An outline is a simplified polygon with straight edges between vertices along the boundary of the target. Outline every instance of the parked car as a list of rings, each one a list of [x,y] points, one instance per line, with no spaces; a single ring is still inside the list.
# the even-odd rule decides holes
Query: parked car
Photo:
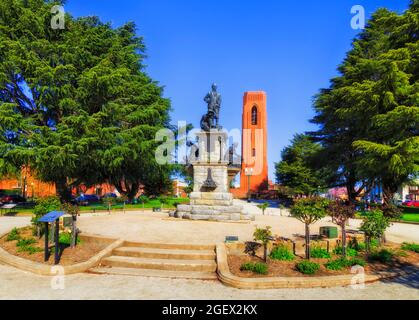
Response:
[[[75,199],[75,203],[82,206],[87,206],[91,204],[100,203],[100,197],[96,195],[89,195],[85,194],[80,196]]]
[[[404,201],[403,205],[409,207],[419,207],[419,201],[413,200],[405,202]]]
[[[25,198],[21,196],[16,194],[11,194],[13,195],[4,195],[0,197],[0,203],[5,204],[14,204],[25,203],[26,201],[26,199]]]
[[[105,199],[103,198],[118,198],[118,196],[114,193],[107,193],[101,198]]]

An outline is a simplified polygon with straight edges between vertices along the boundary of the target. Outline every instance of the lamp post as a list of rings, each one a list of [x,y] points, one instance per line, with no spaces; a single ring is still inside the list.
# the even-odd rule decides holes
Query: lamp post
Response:
[[[253,168],[246,168],[245,170],[245,174],[248,178],[248,203],[252,202],[251,201],[250,185],[250,181],[251,177],[253,174]]]

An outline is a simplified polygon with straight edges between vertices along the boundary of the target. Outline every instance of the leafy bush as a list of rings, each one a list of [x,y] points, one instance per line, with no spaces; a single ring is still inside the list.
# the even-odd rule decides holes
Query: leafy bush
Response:
[[[266,263],[268,254],[267,251],[268,251],[267,247],[270,241],[272,241],[272,233],[270,225],[265,228],[256,228],[255,232],[254,233],[254,239],[255,241],[259,241],[263,244],[264,250],[264,260]]]
[[[6,239],[6,241],[15,241],[20,239],[20,237],[19,230],[16,228],[14,228],[8,235]]]
[[[364,220],[360,228],[365,234],[367,244],[366,247],[366,251],[370,251],[369,243],[370,239],[377,239],[381,238],[384,234],[386,229],[390,226],[390,218],[384,215],[383,211],[379,210],[373,210],[365,214]]]
[[[374,261],[378,261],[382,263],[387,263],[391,262],[394,257],[394,253],[386,249],[380,249],[382,250],[372,252],[369,256],[370,259]]]
[[[49,196],[51,197],[40,198],[36,200],[36,205],[34,209],[32,220],[31,219],[32,224],[35,228],[34,232],[37,232],[33,234],[36,234],[39,238],[41,235],[41,223],[37,221],[43,216],[52,211],[55,211],[60,209],[61,205],[59,198],[55,196]]]
[[[295,256],[291,250],[285,245],[279,245],[274,248],[273,249],[270,255],[270,258],[274,260],[287,261],[293,261],[295,258]]]
[[[347,256],[352,257],[354,257],[358,255],[358,251],[357,250],[353,248],[348,247],[347,246],[346,251]],[[333,251],[334,254],[338,255],[342,255],[342,248],[341,246],[337,246]]]
[[[310,256],[313,258],[320,258],[327,259],[331,258],[331,256],[329,252],[328,253],[326,249],[319,247],[314,247],[311,249]]]
[[[418,253],[419,253],[419,244],[411,243],[403,243],[402,248],[401,246],[402,250],[411,251]]]
[[[31,238],[28,239],[21,239],[17,241],[18,252],[26,252],[32,255],[33,254],[38,252],[42,252],[43,250],[37,247],[36,247],[32,245],[38,242],[35,239]]]
[[[268,273],[268,268],[267,264],[263,263],[254,263],[248,262],[250,263],[244,263],[240,268],[241,271],[251,271],[258,274],[262,274],[264,275]]]
[[[358,258],[354,258],[350,259],[339,258],[339,259],[332,260],[326,263],[325,266],[328,269],[337,271],[346,268],[358,265],[361,266],[365,266],[366,262],[363,260]]]
[[[262,245],[262,244],[255,242],[249,241],[245,243],[245,249],[244,253],[245,253],[251,256],[256,256],[256,252]]]
[[[361,242],[357,244],[357,247],[354,247],[355,250],[360,251],[365,251],[366,247],[366,244],[363,242]],[[370,242],[370,247],[371,249],[378,248],[379,244],[379,241],[376,239],[371,239]]]
[[[71,233],[67,232],[62,232],[64,233],[60,233],[59,238],[59,243],[66,246],[70,246],[71,244]],[[79,244],[81,242],[79,238],[77,238],[77,244]]]
[[[316,273],[320,268],[320,264],[316,263],[306,260],[303,261],[298,263],[297,263],[296,267],[298,271],[304,274],[311,275]]]

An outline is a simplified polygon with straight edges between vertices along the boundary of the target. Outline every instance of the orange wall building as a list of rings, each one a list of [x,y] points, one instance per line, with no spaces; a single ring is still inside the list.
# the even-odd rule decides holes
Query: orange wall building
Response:
[[[242,164],[240,176],[240,189],[232,189],[231,192],[237,197],[241,198],[246,197],[249,189],[249,179],[250,181],[250,192],[257,192],[267,190],[269,185],[268,176],[267,141],[267,96],[265,92],[261,91],[255,92],[245,92],[243,99],[242,132]]]

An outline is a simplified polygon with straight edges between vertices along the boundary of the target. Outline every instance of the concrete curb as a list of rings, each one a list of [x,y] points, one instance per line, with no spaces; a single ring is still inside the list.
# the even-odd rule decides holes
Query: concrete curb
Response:
[[[100,261],[104,258],[111,255],[112,251],[116,248],[122,245],[124,241],[120,239],[112,239],[96,236],[86,234],[81,237],[86,238],[90,238],[95,241],[112,241],[107,247],[91,258],[88,261],[73,265],[67,266],[58,266],[63,268],[60,274],[65,275],[80,273],[82,273],[100,264]],[[21,270],[44,276],[52,276],[57,274],[57,266],[46,265],[15,256],[0,248],[0,262],[12,266]],[[7,233],[0,236],[0,239],[7,234]]]
[[[348,286],[353,284],[352,282],[356,274],[324,277],[278,277],[244,278],[233,275],[228,267],[227,250],[225,244],[218,244],[216,247],[217,263],[218,267],[217,272],[219,280],[225,285],[240,289],[270,289],[293,288],[310,288]],[[370,283],[385,279],[403,276],[416,272],[415,268],[407,269],[400,272],[389,272],[376,275],[365,275],[365,283]]]

